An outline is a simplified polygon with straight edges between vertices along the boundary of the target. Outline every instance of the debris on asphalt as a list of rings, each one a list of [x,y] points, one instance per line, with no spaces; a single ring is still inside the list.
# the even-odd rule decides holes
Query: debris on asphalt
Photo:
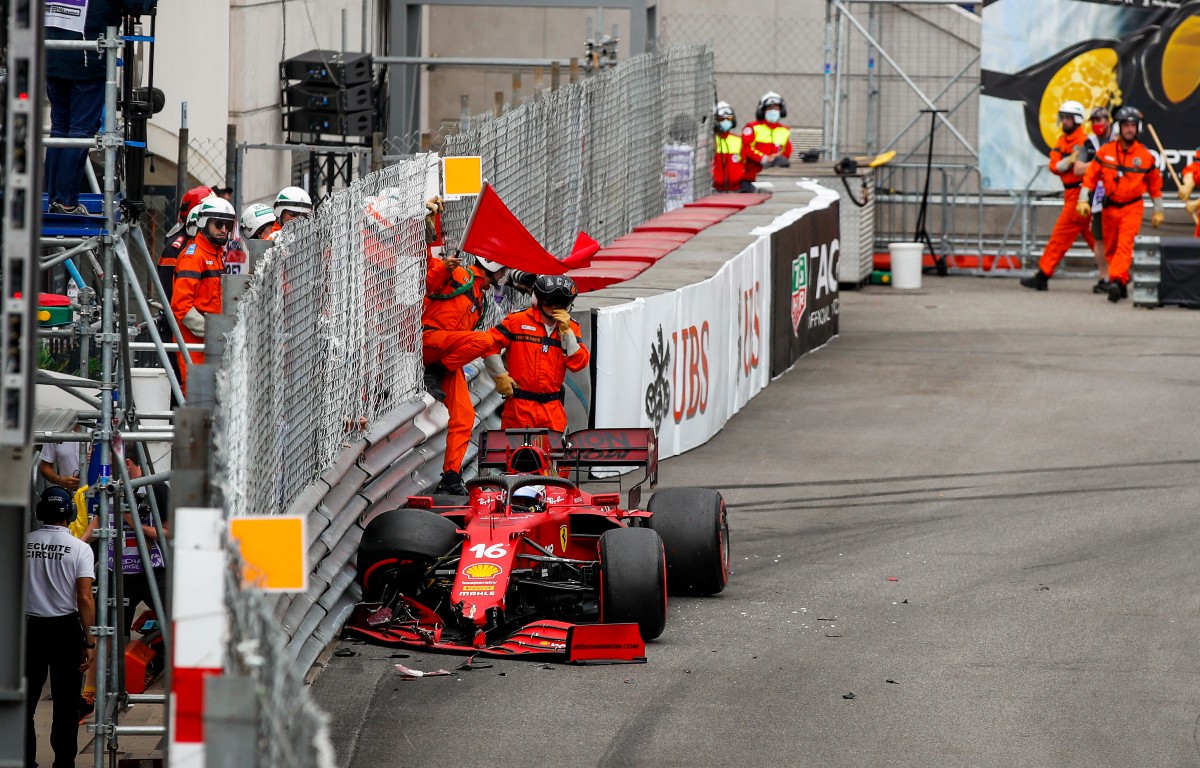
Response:
[[[410,658],[411,656],[410,654],[402,653],[393,653],[387,658]]]
[[[1039,584],[1037,588],[1039,592],[1040,591],[1049,591],[1050,587],[1048,586],[1043,584]]]
[[[400,664],[396,664],[395,668],[401,675],[403,679],[415,679],[424,677],[441,676],[449,676],[452,674],[449,671],[442,669],[427,672],[410,668]]]
[[[887,581],[892,582],[898,582],[898,577],[890,576],[891,577],[887,577]]]
[[[900,602],[902,602],[902,604],[908,604],[909,602],[909,600],[907,598]]]
[[[843,694],[842,697],[844,699],[855,699],[856,695],[852,692],[848,692],[847,694]]]
[[[473,654],[464,662],[455,669],[457,670],[470,671],[474,670],[491,668],[495,665],[489,662],[475,662],[477,654]]]
[[[899,684],[896,680],[889,678],[888,678],[884,680],[886,681],[884,682],[891,684]]]
[[[333,652],[333,656],[338,657],[352,657],[357,655],[357,652],[349,648],[341,648]]]

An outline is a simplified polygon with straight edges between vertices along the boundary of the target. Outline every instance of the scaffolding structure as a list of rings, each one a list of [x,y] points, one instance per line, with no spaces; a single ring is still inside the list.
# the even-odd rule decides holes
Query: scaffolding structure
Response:
[[[11,77],[6,83],[5,198],[9,215],[4,220],[4,280],[6,363],[3,394],[5,416],[0,434],[0,477],[0,513],[10,551],[0,561],[0,656],[0,766],[23,765],[25,716],[24,647],[24,542],[32,522],[34,444],[92,443],[92,461],[81,465],[81,485],[87,482],[89,464],[97,475],[85,494],[97,517],[96,627],[84,628],[96,636],[96,707],[88,730],[94,734],[94,766],[116,766],[122,736],[165,736],[164,725],[121,725],[121,718],[131,704],[167,705],[164,694],[128,693],[125,684],[125,611],[123,582],[122,549],[129,528],[136,545],[163,640],[163,658],[170,658],[171,643],[168,607],[154,580],[149,543],[140,523],[138,489],[143,488],[163,561],[170,570],[171,556],[163,524],[167,512],[148,486],[170,479],[170,471],[156,471],[146,444],[173,441],[173,428],[141,426],[144,419],[172,422],[173,412],[138,412],[132,384],[133,337],[146,330],[178,403],[186,402],[168,356],[179,346],[165,343],[157,327],[154,300],[175,337],[182,339],[139,224],[140,165],[145,144],[130,73],[122,71],[122,50],[131,42],[153,43],[153,36],[136,34],[131,16],[93,40],[43,40],[43,2],[4,3]],[[44,50],[96,51],[105,61],[103,125],[97,136],[80,138],[43,137],[41,124]],[[93,192],[80,196],[90,212],[100,206],[99,216],[49,212],[41,189],[42,149],[56,147],[81,148],[103,152],[103,179],[97,179],[85,162]],[[61,265],[80,289],[69,325],[39,328],[35,319],[43,272]],[[53,427],[36,424],[35,386],[53,384],[79,403],[68,424],[89,425],[92,432],[66,430],[58,419]],[[36,369],[38,347],[45,338],[73,339],[80,348],[80,377],[58,377]],[[142,260],[154,291],[148,296],[136,276],[131,251]],[[123,458],[133,458],[146,474],[133,480]],[[99,374],[92,376],[90,362],[98,346]],[[132,514],[134,525],[126,526],[124,514]],[[131,297],[142,320],[136,323]],[[184,344],[184,365],[192,362]]]

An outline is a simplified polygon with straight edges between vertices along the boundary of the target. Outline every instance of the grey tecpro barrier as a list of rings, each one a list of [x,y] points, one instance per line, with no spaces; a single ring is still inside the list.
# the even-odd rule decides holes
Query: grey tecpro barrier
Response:
[[[401,506],[407,496],[421,493],[438,483],[445,443],[445,410],[428,398],[401,406],[373,426],[363,438],[345,447],[333,465],[298,496],[286,513],[307,518],[308,555],[311,572],[307,592],[279,596],[274,610],[289,641],[285,652],[303,669],[311,668],[325,647],[336,638],[361,594],[354,580],[356,552],[365,522],[377,513]],[[480,430],[496,427],[501,400],[488,376],[480,374],[481,366],[473,365],[467,369]],[[474,441],[464,463],[464,475],[469,476],[478,448]]]

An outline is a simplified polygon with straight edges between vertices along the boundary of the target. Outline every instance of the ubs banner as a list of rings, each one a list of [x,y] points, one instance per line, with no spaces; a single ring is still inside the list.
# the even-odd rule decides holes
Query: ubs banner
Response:
[[[803,355],[825,344],[838,334],[839,299],[837,274],[840,251],[839,204],[836,193],[826,190],[804,209],[804,214],[770,233],[772,286],[771,317],[771,376],[775,377],[785,372]]]
[[[1094,107],[1135,106],[1143,112],[1145,122],[1154,126],[1166,149],[1166,160],[1180,170],[1193,157],[1197,139],[1195,127],[1200,120],[1200,2],[1172,0],[992,0],[983,4],[979,162],[985,188],[1022,189],[1033,180],[1032,189],[1061,192],[1061,182],[1048,171],[1048,154],[1061,132],[1057,124],[1058,107],[1066,100],[1079,101],[1088,115]],[[1140,139],[1158,155],[1147,129]]]
[[[701,445],[722,429],[726,421],[769,383],[770,243],[762,236],[720,269],[713,278],[667,293],[597,310],[595,317],[595,427],[652,427],[658,436],[661,457],[673,456]]]

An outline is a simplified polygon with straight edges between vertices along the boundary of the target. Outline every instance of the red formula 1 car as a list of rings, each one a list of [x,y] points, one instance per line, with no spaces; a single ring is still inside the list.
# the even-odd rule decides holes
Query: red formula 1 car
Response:
[[[468,481],[469,497],[410,497],[405,507],[380,514],[368,523],[358,550],[357,577],[365,598],[350,618],[347,633],[388,645],[501,656],[530,655],[574,662],[644,661],[644,642],[658,637],[665,629],[668,593],[711,595],[723,591],[729,577],[729,537],[725,503],[718,491],[698,488],[666,489],[656,492],[645,509],[639,509],[641,484],[656,485],[657,441],[650,429],[596,429],[574,432],[564,440],[543,430],[492,431],[484,434],[480,454],[480,472],[499,472]],[[645,474],[629,492],[629,508],[622,508],[620,492],[588,493],[561,473],[584,476],[590,469],[641,466]]]

